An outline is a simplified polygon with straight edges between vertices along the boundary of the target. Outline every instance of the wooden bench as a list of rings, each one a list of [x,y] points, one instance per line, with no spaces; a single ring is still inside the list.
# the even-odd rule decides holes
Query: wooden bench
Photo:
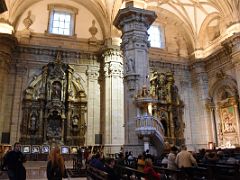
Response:
[[[240,179],[240,168],[239,164],[228,164],[222,163],[210,164],[198,163],[199,167],[203,167],[208,169],[209,179],[224,180],[235,180]]]
[[[120,165],[116,166],[117,170],[118,173],[122,180],[123,179],[132,179],[134,177],[136,179],[140,179],[145,177],[146,175],[143,171],[139,170],[126,166],[118,166]]]
[[[91,165],[87,165],[86,168],[87,179],[90,180],[107,180],[108,178],[108,174],[106,172],[93,167]]]

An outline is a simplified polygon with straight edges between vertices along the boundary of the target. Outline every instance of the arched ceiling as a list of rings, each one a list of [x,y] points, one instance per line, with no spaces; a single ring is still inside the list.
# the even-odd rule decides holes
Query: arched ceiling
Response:
[[[167,11],[173,16],[177,17],[174,19],[179,19],[179,23],[186,29],[187,29],[186,33],[188,33],[193,44],[194,49],[202,48],[199,39],[204,39],[200,37],[203,27],[207,26],[206,20],[211,22],[211,17],[220,19],[222,28],[226,28],[230,25],[240,21],[240,0],[133,0],[136,2],[144,4],[143,8],[150,9],[156,8],[160,12],[162,8],[162,10]],[[132,0],[71,0],[84,6],[95,15],[101,26],[105,38],[109,38],[106,36],[113,36],[118,35],[117,31],[113,24],[114,19],[119,9],[122,8],[125,3]],[[33,4],[45,0],[5,0],[8,8],[8,11],[0,15],[0,18],[3,18],[8,21],[15,26],[16,26],[18,19],[25,10]],[[163,17],[157,17],[161,19]]]

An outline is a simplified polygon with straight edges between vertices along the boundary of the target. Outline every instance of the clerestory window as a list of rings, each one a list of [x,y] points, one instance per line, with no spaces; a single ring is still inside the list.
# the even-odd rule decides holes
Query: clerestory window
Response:
[[[66,5],[55,4],[51,4],[48,6],[49,12],[50,13],[49,20],[48,33],[53,34],[61,35],[72,36],[75,34],[75,20],[77,12],[77,9]]]
[[[162,48],[166,47],[165,46],[165,44],[164,31],[162,27],[158,25],[153,25],[148,29],[149,39],[151,47]]]

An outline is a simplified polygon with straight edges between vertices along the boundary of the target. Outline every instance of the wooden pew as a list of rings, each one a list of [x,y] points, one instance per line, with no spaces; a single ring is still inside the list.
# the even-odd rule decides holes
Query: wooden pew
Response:
[[[121,173],[118,175],[122,178],[120,179],[124,179],[128,180],[133,178],[134,177],[135,179],[139,179],[140,180],[140,179],[145,177],[147,175],[142,171],[126,166],[119,166],[119,165],[115,167],[118,169],[118,173]]]
[[[203,167],[208,169],[209,179],[224,180],[235,180],[240,179],[240,165],[238,164],[228,164],[222,163],[210,164],[198,163],[199,167]]]
[[[107,180],[108,178],[108,174],[105,172],[96,168],[92,167],[91,165],[87,165],[86,167],[87,179],[90,180]]]
[[[183,172],[180,170],[179,169],[175,170],[169,169],[165,167],[153,166],[154,170],[160,173],[160,174],[164,174],[167,179],[171,179],[174,175],[176,179],[177,180],[179,180],[184,179],[185,175],[184,172]]]

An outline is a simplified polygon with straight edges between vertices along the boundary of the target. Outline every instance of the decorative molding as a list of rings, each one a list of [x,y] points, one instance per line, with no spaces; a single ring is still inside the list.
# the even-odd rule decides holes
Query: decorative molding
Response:
[[[86,72],[87,78],[88,76],[89,81],[94,81],[98,80],[99,76],[99,70],[97,69],[88,69]]]
[[[42,47],[24,46],[18,46],[17,51],[19,53],[24,53],[37,55],[41,55],[56,56],[57,52],[61,49],[62,53],[62,57],[65,58],[72,58],[81,59],[96,60],[97,62],[98,58],[96,53],[90,53],[76,51],[66,50],[67,49],[62,50],[61,48],[47,48]]]
[[[150,68],[154,70],[154,69],[165,68],[169,69],[173,71],[185,70],[188,71],[190,70],[190,66],[188,65],[182,64],[178,64],[166,62],[156,61],[151,61],[150,59],[149,64]]]

